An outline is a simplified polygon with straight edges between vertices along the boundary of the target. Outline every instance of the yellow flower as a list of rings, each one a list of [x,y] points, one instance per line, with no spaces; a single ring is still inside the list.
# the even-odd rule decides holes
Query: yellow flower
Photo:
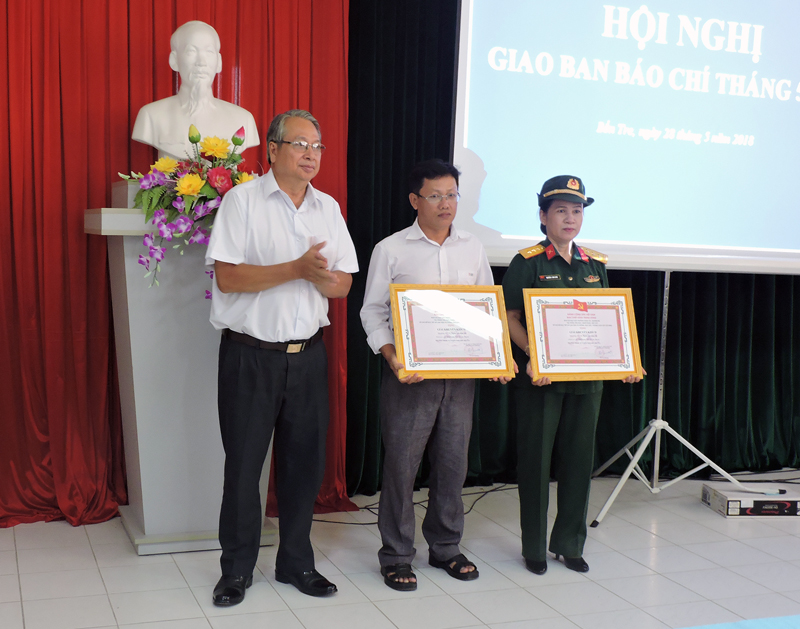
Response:
[[[215,136],[205,138],[200,142],[201,152],[206,155],[218,158],[223,158],[227,157],[230,149],[230,142],[219,138]]]
[[[247,172],[239,172],[236,180],[235,185],[237,185],[254,179],[253,175]]]
[[[157,170],[163,173],[167,174],[171,173],[176,169],[178,165],[178,161],[166,156],[159,159],[156,163],[151,166],[151,170]]]
[[[176,188],[176,192],[180,195],[188,195],[190,196],[197,195],[205,183],[203,179],[197,174],[190,173],[185,175],[178,180]]]

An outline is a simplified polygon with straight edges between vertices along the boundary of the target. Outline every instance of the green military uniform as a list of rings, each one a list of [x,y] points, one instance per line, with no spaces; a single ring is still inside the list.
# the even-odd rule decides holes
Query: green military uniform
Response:
[[[534,386],[528,377],[521,375],[513,380],[518,430],[518,471],[523,557],[536,561],[545,561],[551,456],[555,455],[555,473],[558,484],[558,513],[551,535],[549,551],[568,557],[581,557],[586,537],[586,518],[593,461],[595,433],[602,393],[602,381],[557,382],[543,387]],[[573,256],[570,264],[559,255],[548,239],[540,244],[524,249],[511,261],[503,281],[506,309],[524,311],[523,288],[607,288],[606,255],[573,244]],[[514,357],[520,367],[527,364],[529,358],[514,344]],[[525,326],[524,313],[521,322]]]

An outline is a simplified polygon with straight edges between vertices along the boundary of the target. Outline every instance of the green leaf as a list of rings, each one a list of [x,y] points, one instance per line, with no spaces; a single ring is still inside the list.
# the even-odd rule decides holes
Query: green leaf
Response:
[[[164,207],[162,201],[165,197],[168,191],[166,186],[161,186],[152,189],[155,191],[154,198],[155,207]]]
[[[231,154],[227,159],[227,163],[232,165],[236,165],[242,162],[243,160],[242,156],[240,154],[236,153],[235,154]]]
[[[206,181],[200,191],[198,196],[204,196],[210,199],[216,198],[218,195],[217,191]]]
[[[158,280],[156,279],[155,278],[154,282],[157,287],[160,285]]]
[[[144,278],[146,278],[150,276],[153,272],[152,270],[148,271],[144,276]]]

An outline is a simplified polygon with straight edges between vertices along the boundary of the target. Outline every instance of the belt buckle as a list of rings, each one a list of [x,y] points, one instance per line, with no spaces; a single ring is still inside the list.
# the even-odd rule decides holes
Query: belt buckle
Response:
[[[303,350],[305,343],[289,343],[285,352],[290,354],[299,353]]]

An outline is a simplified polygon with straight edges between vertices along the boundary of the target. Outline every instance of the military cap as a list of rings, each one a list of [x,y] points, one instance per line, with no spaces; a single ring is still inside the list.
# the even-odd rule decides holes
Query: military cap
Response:
[[[584,185],[581,179],[573,176],[564,175],[551,178],[543,184],[541,191],[538,195],[538,203],[540,208],[545,202],[556,199],[581,203],[585,206],[589,206],[594,202],[593,198],[587,197]]]

